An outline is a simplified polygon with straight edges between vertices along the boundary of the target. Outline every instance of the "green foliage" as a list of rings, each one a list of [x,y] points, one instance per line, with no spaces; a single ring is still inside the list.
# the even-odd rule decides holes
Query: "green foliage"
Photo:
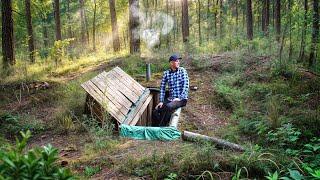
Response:
[[[275,130],[272,130],[268,132],[267,136],[267,140],[271,142],[275,142],[281,146],[284,146],[289,145],[287,146],[293,145],[297,142],[301,133],[297,128],[292,127],[292,124],[285,124]]]
[[[130,174],[133,174],[140,177],[146,175],[150,175],[154,179],[162,178],[166,177],[167,173],[171,171],[171,167],[173,163],[172,154],[159,155],[155,152],[149,157],[145,157],[139,160],[136,160],[132,158],[129,158],[120,169],[122,172],[126,172]]]
[[[242,91],[234,87],[233,86],[234,83],[237,82],[240,77],[236,75],[225,75],[220,79],[216,81],[214,86],[216,91],[217,92],[213,102],[214,103],[219,106],[224,108],[233,110],[240,104],[242,96]]]
[[[164,179],[167,180],[173,180],[177,179],[178,175],[175,173],[171,173]]]
[[[25,153],[24,152],[27,142],[31,135],[30,130],[25,133],[21,132],[22,140],[16,139],[16,145],[10,148],[5,151],[0,149],[0,174],[2,178],[7,179],[14,179],[12,180],[21,179],[62,179],[60,180],[74,179],[74,178],[68,169],[60,168],[57,164],[58,154],[58,150],[50,145],[44,146],[43,148],[39,148],[31,149]]]
[[[268,176],[264,176],[267,178],[265,179],[272,180],[278,180],[279,179],[279,175],[277,171],[275,171],[272,175],[269,171],[268,174]]]
[[[86,166],[84,172],[85,175],[89,177],[90,177],[99,172],[100,170],[101,172],[101,168],[100,167],[96,167]]]
[[[69,45],[72,40],[73,42],[73,39],[65,39],[63,40],[59,40],[54,42],[54,46],[51,49],[50,54],[51,60],[52,58],[55,62],[57,68],[59,62],[60,64],[62,60],[64,58],[66,58],[66,49]]]
[[[13,138],[18,132],[23,131],[29,130],[33,132],[34,133],[38,133],[44,130],[45,128],[41,123],[31,117],[15,115],[8,113],[3,113],[5,114],[0,114],[0,130],[1,134],[2,134],[8,138]]]
[[[235,176],[238,178],[243,177],[240,175],[244,172],[247,172],[246,173],[247,178],[250,174],[251,176],[253,175],[248,173],[253,172],[254,172],[254,177],[260,177],[265,175],[269,172],[276,169],[280,171],[279,163],[279,159],[274,155],[268,152],[264,152],[264,150],[259,145],[255,145],[246,151],[246,152],[239,156],[235,156],[233,160],[236,162],[233,162],[237,165],[236,167],[236,171]],[[243,167],[239,169],[237,167]],[[242,171],[242,169],[244,170],[246,171]]]

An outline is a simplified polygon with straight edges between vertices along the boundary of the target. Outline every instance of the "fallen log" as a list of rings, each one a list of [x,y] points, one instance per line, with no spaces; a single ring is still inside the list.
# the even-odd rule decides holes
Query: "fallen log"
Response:
[[[193,142],[201,140],[212,142],[216,144],[221,147],[226,148],[234,149],[235,150],[240,151],[244,151],[244,148],[240,145],[226,141],[226,140],[219,139],[214,137],[210,137],[205,135],[202,135],[200,134],[187,131],[183,131],[182,139],[188,141],[193,141]]]

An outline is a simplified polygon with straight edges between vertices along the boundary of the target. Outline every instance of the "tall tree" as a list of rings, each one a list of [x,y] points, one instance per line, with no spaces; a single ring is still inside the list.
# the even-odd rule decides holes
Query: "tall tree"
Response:
[[[67,13],[68,25],[67,24],[68,28],[68,37],[71,38],[73,37],[72,28],[71,19],[70,4],[70,0],[66,0],[67,9]]]
[[[183,42],[188,42],[189,34],[189,23],[188,6],[188,0],[182,0],[182,30]]]
[[[303,26],[301,30],[302,30],[301,37],[301,43],[300,48],[299,57],[298,61],[302,62],[305,56],[305,41],[306,37],[307,23],[308,6],[308,0],[304,0],[304,21]]]
[[[270,19],[270,0],[263,0],[262,15],[262,30],[266,36],[268,33],[268,31]]]
[[[293,49],[292,42],[292,1],[290,0],[288,0],[288,7],[289,23],[289,60],[291,60],[292,56]]]
[[[60,4],[59,0],[54,0],[53,4],[54,10],[55,27],[56,40],[60,40],[62,39],[61,35],[61,31],[60,16]]]
[[[11,0],[4,0],[6,1],[2,1],[1,7],[2,11],[2,44],[3,64],[3,68],[6,69],[11,65],[14,65],[15,63],[14,46],[13,27],[12,8],[12,4]]]
[[[207,34],[207,41],[209,41],[210,35],[210,0],[207,0],[207,12],[206,17],[207,15],[206,19],[207,23],[207,30],[206,28]]]
[[[312,25],[313,23],[312,30],[312,38],[309,61],[309,67],[311,67],[315,65],[316,64],[318,44],[319,42],[319,0],[313,0],[313,18]]]
[[[199,42],[199,44],[200,46],[202,41],[201,36],[201,13],[200,15],[201,11],[201,4],[200,0],[198,0],[198,36],[199,40],[198,38]]]
[[[80,34],[81,38],[81,43],[85,43],[87,42],[86,31],[85,13],[84,8],[84,0],[79,0],[80,10],[80,26],[81,30]]]
[[[220,1],[219,16],[219,30],[220,38],[224,37],[223,36],[223,29],[222,31],[223,27],[223,22],[222,24],[223,20],[223,2],[225,1],[221,0]]]
[[[275,23],[276,35],[276,39],[279,43],[280,40],[281,30],[281,5],[280,0],[275,0]]]
[[[218,8],[219,0],[217,0],[216,3],[217,4],[213,6],[214,10],[214,35],[216,38],[217,34],[217,20]],[[214,4],[214,0],[213,0],[213,4]]]
[[[25,0],[25,5],[26,17],[27,27],[28,37],[28,41],[29,57],[31,62],[33,63],[35,62],[34,51],[35,53],[34,40],[32,24],[31,11],[30,4],[30,0]]]
[[[96,42],[95,38],[96,34],[96,9],[97,3],[96,5],[96,0],[94,0],[94,7],[93,22],[92,37],[93,49],[95,52],[96,48]]]
[[[139,29],[139,13],[138,15],[139,7],[139,0],[129,0],[129,27],[130,45],[130,54],[139,53],[140,53],[140,37],[138,27]]]
[[[112,32],[113,46],[114,51],[116,52],[120,50],[120,43],[118,30],[117,19],[115,7],[115,1],[113,0],[109,0],[110,13],[111,17]]]
[[[251,0],[247,0],[247,38],[250,40],[254,39],[253,38],[253,24],[252,9],[252,4]]]

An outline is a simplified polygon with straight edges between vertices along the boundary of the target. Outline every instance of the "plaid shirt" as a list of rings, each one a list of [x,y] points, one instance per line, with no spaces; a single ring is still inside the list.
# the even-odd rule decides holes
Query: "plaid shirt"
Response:
[[[179,98],[180,100],[184,99],[188,99],[189,84],[189,80],[187,72],[183,67],[179,67],[176,71],[172,71],[171,69],[164,71],[161,83],[160,90],[160,102],[164,102],[166,85],[168,82],[169,90],[169,97],[173,99],[174,98]]]

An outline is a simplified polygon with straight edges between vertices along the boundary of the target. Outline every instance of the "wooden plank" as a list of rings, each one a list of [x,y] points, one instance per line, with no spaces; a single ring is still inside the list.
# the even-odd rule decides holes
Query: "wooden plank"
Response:
[[[92,98],[94,98],[101,106],[102,102],[103,102],[101,97],[92,89],[88,86],[87,87],[87,82],[84,83],[80,85],[85,89],[85,91],[89,93]]]
[[[105,92],[102,91],[103,87],[102,89],[102,84],[100,82],[102,81],[100,81],[95,78],[91,79],[92,83],[97,87],[102,94],[102,96],[103,96],[107,97],[108,101],[108,105],[111,102],[115,105],[116,109],[120,110],[125,116],[128,113],[129,109],[119,103],[113,96],[109,95],[106,95],[109,93]]]
[[[115,92],[118,92],[111,89],[105,84],[107,84],[106,79],[101,79],[100,76],[97,76],[90,81],[92,81],[96,84],[98,84],[98,87],[111,101],[116,102],[122,106],[120,107],[124,107],[127,111],[130,109],[132,103],[126,99],[123,95],[119,93],[121,95],[116,94],[115,96]]]
[[[130,76],[120,69],[121,68],[117,69],[116,68],[111,71],[113,71],[119,76],[127,82],[125,83],[127,83],[131,84],[133,88],[138,94],[142,94],[145,89],[144,87],[143,87],[135,80]]]
[[[152,95],[150,94],[149,93],[148,98],[144,101],[145,102],[140,104],[144,104],[140,107],[139,108],[139,109],[136,114],[135,114],[133,119],[130,123],[130,125],[135,125],[139,119],[146,109],[149,103],[152,99]]]
[[[142,94],[144,90],[141,90],[140,87],[137,86],[137,82],[134,80],[132,80],[128,78],[123,74],[119,74],[119,72],[117,72],[114,68],[110,73],[117,77],[119,80],[120,78],[123,83],[124,81],[124,84],[137,94],[137,96],[143,95]]]
[[[132,102],[135,103],[139,98],[140,97],[134,94],[132,94],[132,91],[125,86],[118,80],[113,79],[113,77],[108,74],[110,73],[100,73],[108,79],[108,82],[112,84],[116,89],[118,91],[121,93]]]
[[[100,102],[98,101],[102,107],[106,107],[107,105],[107,109],[111,112],[109,113],[116,118],[120,123],[125,119],[125,115],[118,109],[115,106],[108,98],[104,96],[104,95],[91,81],[87,81],[86,85],[96,93],[96,95],[92,97],[94,98],[98,96],[100,100]]]
[[[153,99],[152,99],[149,104],[148,107],[148,115],[147,122],[147,126],[151,126],[152,124],[152,118],[153,104]],[[152,95],[152,98],[154,98],[154,95]]]
[[[136,102],[139,98],[140,95],[135,93],[132,88],[132,87],[126,85],[126,82],[119,77],[113,74],[113,72],[112,71],[107,74],[107,77],[118,85],[116,86],[119,87],[120,92],[124,94],[127,97],[135,101],[132,102]]]
[[[132,81],[128,82],[122,77],[118,75],[115,71],[111,70],[108,74],[109,77],[116,81],[120,83],[128,89],[129,89],[131,93],[138,97],[142,94],[140,91],[138,91],[134,88],[135,84],[136,83]]]
[[[89,80],[86,84],[88,88],[89,88],[94,91],[96,96],[93,96],[93,98],[97,97],[97,95],[100,99],[100,103],[99,101],[100,105],[104,108],[108,108],[106,109],[108,110],[112,113],[116,115],[123,116],[124,118],[124,114],[120,113],[122,112],[118,110],[113,103],[109,101],[107,97],[105,97],[97,87],[90,81]],[[119,119],[121,119],[120,117]]]
[[[133,81],[135,85],[135,88],[141,92],[142,92],[146,89],[144,87],[139,84],[139,83],[126,73],[120,68],[119,67],[115,67],[113,70],[116,72],[122,77],[129,82]]]
[[[125,120],[123,123],[126,124],[130,124],[131,120],[132,121],[136,114],[143,104],[148,97],[150,93],[149,89],[146,89],[144,93],[140,98],[138,102],[135,104],[135,108],[134,106],[131,111],[129,111]]]
[[[111,83],[109,79],[101,74],[98,75],[98,76],[106,87],[108,92],[115,97],[120,100],[122,104],[129,108],[131,107],[132,103],[130,100],[121,93],[118,90],[113,84],[114,83]]]

